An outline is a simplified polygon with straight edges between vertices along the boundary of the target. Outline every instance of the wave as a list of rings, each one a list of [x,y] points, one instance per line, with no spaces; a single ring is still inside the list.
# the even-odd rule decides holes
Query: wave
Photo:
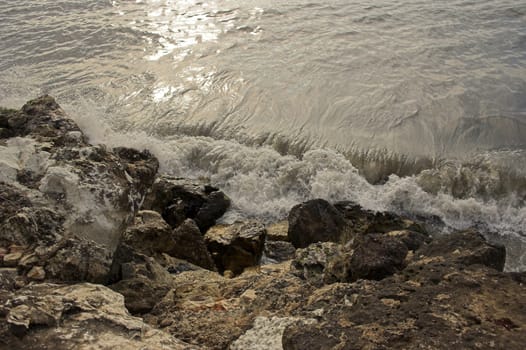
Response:
[[[507,172],[507,162],[513,163],[516,158],[524,159],[525,154],[515,150],[507,153],[509,159],[502,157],[504,150],[493,156],[489,153],[482,155],[468,163],[445,162],[434,167],[409,176],[390,175],[381,184],[371,184],[343,153],[328,149],[310,149],[299,156],[283,154],[268,146],[253,147],[229,140],[220,140],[209,137],[180,135],[162,138],[139,132],[116,132],[104,122],[101,112],[90,106],[70,113],[94,143],[103,143],[111,147],[124,145],[141,149],[149,149],[160,159],[161,171],[172,175],[193,178],[205,178],[224,190],[232,198],[233,206],[223,219],[226,223],[249,218],[257,218],[266,222],[272,222],[285,218],[291,207],[300,202],[314,198],[323,198],[330,201],[349,200],[356,202],[368,209],[379,211],[387,210],[416,217],[437,217],[444,223],[443,232],[475,226],[494,241],[504,243],[509,247],[507,270],[523,270],[526,266],[526,237],[525,174]]]

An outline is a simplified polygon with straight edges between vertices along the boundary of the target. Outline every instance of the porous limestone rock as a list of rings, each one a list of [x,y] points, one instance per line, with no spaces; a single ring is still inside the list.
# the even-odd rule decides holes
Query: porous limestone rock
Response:
[[[189,345],[147,325],[139,318],[130,316],[124,305],[124,297],[103,286],[85,283],[68,286],[44,283],[30,285],[19,291],[14,295],[3,295],[3,324],[0,330],[1,346],[11,349],[54,349],[58,350],[75,349],[148,349],[197,349]]]

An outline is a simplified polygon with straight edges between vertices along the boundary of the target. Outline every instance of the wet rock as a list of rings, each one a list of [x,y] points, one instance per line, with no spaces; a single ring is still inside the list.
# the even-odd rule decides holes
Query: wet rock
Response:
[[[139,151],[131,148],[122,147],[118,147],[113,149],[115,153],[120,159],[123,164],[124,164],[126,173],[133,179],[133,183],[138,193],[145,194],[149,190],[153,183],[159,167],[159,162],[156,157],[151,154],[148,150]]]
[[[123,296],[103,286],[90,284],[81,284],[65,286],[44,283],[31,285],[19,291],[17,296],[11,296],[5,303],[6,318],[1,320],[0,335],[4,347],[12,349],[26,349],[38,347],[48,349],[105,349],[109,347],[121,349],[190,349],[194,348],[161,331],[154,329],[146,324],[140,319],[129,315],[124,305]]]
[[[386,233],[391,231],[408,230],[426,234],[424,227],[414,221],[391,212],[377,212],[365,209],[353,202],[349,201],[341,201],[334,204],[335,208],[341,212],[351,227],[353,232],[362,234],[371,233]]]
[[[49,95],[27,102],[21,111],[2,113],[2,124],[7,126],[11,137],[0,145],[0,192],[9,199],[9,204],[0,210],[0,230],[6,233],[1,239],[7,242],[48,246],[65,237],[75,237],[95,242],[114,252],[126,225],[132,218],[156,170],[156,160],[147,153],[129,150],[119,150],[120,157],[103,146],[91,146],[78,127]]]
[[[505,262],[506,252],[504,246],[488,243],[482,235],[474,230],[467,230],[447,235],[444,235],[435,239],[429,244],[420,249],[417,254],[429,257],[442,257],[460,265],[467,266],[475,264],[481,264],[495,269],[499,271],[503,270]]]
[[[344,217],[338,210],[325,200],[321,199],[315,199],[297,205],[291,209],[288,218],[288,237],[291,243],[297,248],[305,248],[311,243],[332,241],[330,242],[345,242],[352,237],[351,233],[348,229],[348,225]]]
[[[144,209],[154,210],[162,214],[167,223],[174,227],[176,227],[188,218],[192,218],[203,233],[215,223],[226,211],[230,205],[230,199],[222,192],[212,186],[196,182],[190,182],[189,180],[162,175],[155,180],[150,193],[146,197],[144,205]]]
[[[283,241],[270,241],[266,240],[264,247],[264,255],[267,263],[272,263],[281,262],[293,259],[295,254],[295,248],[291,243]]]
[[[248,267],[258,265],[263,251],[266,232],[264,226],[257,222],[238,222],[231,225],[217,225],[208,230],[205,236],[205,241],[215,263],[218,269],[221,273],[227,270],[231,270],[234,274],[238,274]]]
[[[325,272],[326,277],[326,281],[332,281],[351,282],[360,279],[368,279],[379,280],[391,275],[401,270],[405,267],[405,260],[408,250],[406,246],[397,239],[387,235],[375,234],[368,234],[358,239],[341,254],[333,257]]]
[[[305,280],[314,285],[319,285],[323,284],[325,269],[330,259],[334,259],[341,254],[342,245],[331,242],[319,242],[309,245],[307,248],[297,249],[291,264],[291,272],[295,275]]]

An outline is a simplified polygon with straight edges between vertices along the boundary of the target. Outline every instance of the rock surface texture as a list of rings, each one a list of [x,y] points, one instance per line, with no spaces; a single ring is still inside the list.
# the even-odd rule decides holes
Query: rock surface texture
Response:
[[[231,201],[219,189],[203,182],[158,175],[158,160],[147,151],[93,145],[51,97],[45,96],[27,103],[20,111],[0,109],[0,349],[330,349],[525,349],[526,339],[526,272],[503,273],[506,250],[485,240],[485,236],[473,229],[444,234],[438,231],[427,232],[424,228],[445,226],[414,221],[394,213],[369,211],[352,202],[331,203],[319,198],[292,207],[287,220],[266,226],[257,221],[215,224],[228,209]]]

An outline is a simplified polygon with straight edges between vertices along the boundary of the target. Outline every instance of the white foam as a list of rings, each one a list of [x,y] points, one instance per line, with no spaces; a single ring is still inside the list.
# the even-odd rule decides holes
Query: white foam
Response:
[[[253,216],[270,222],[284,218],[293,205],[312,198],[324,198],[331,201],[353,200],[369,210],[390,210],[395,212],[439,216],[450,228],[461,229],[476,225],[505,236],[524,241],[526,236],[526,208],[519,206],[513,195],[497,200],[486,200],[474,198],[460,199],[445,193],[432,194],[423,190],[419,184],[419,176],[403,177],[392,175],[384,185],[371,185],[344,156],[332,150],[320,149],[307,151],[301,159],[290,155],[282,155],[268,147],[249,147],[236,142],[205,137],[175,136],[170,139],[160,139],[141,133],[118,134],[107,126],[94,123],[91,116],[84,113],[75,113],[76,120],[93,141],[113,146],[125,146],[150,149],[159,159],[162,172],[189,178],[205,177],[226,192],[233,201],[233,207],[224,218],[226,222]],[[506,267],[511,270],[524,269],[525,255],[523,251]]]

